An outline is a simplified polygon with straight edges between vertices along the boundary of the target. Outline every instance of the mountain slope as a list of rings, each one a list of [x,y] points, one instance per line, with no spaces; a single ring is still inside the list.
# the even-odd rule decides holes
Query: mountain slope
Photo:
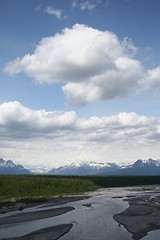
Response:
[[[31,174],[31,172],[27,169],[23,167],[23,166],[19,164],[15,164],[14,162],[10,160],[6,160],[0,159],[0,174]]]

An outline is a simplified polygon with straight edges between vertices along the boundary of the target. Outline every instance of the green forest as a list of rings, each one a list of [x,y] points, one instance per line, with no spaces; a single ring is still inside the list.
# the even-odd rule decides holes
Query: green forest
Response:
[[[0,175],[0,202],[14,201],[18,201],[22,202],[29,201],[44,201],[50,198],[60,196],[80,195],[84,193],[89,191],[93,191],[100,188],[119,187],[132,186],[147,185],[160,184],[160,176],[89,176],[83,177],[71,176],[73,177],[67,176],[61,176],[39,175]]]

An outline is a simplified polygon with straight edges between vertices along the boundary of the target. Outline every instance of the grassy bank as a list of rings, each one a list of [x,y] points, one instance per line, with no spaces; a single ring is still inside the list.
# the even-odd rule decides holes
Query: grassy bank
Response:
[[[84,192],[91,191],[95,190],[99,188],[112,187],[119,187],[139,185],[160,184],[160,176],[106,176],[102,176],[73,177],[56,176],[26,175],[0,175],[0,201],[12,200],[16,199],[20,199],[20,201],[37,201],[44,200],[50,197],[56,196],[73,195],[83,194]]]

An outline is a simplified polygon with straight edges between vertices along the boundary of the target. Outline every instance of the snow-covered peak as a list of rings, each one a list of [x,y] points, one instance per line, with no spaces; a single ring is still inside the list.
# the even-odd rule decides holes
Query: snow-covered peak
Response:
[[[6,166],[12,167],[16,167],[16,166],[15,162],[14,164],[12,160],[7,160],[6,162]]]
[[[0,159],[0,174],[30,174],[30,171],[29,170],[24,168],[23,166],[19,164],[15,164],[12,160],[6,160]]]
[[[16,167],[17,165],[15,163],[14,164],[12,160],[6,160],[0,159],[0,166],[3,167],[8,167],[13,168],[11,167]]]
[[[156,167],[160,166],[160,161],[158,160],[154,160],[150,158],[146,160],[144,160],[140,159],[135,162],[132,166],[135,167],[146,167],[144,166],[148,167],[146,166],[150,167],[148,166],[152,167],[150,166],[156,166],[154,167],[158,166]]]
[[[72,168],[87,167],[96,168],[100,168],[109,167],[118,166],[117,164],[113,163],[97,162],[93,161],[89,161],[87,162],[75,163],[75,162],[68,165],[66,165],[59,168],[63,168],[65,167],[69,168],[68,167]]]

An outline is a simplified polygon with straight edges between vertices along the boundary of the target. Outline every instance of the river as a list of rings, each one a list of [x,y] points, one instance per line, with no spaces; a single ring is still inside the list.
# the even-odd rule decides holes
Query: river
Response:
[[[34,231],[44,228],[57,225],[64,224],[73,224],[73,226],[69,232],[58,239],[63,240],[106,240],[110,239],[117,240],[132,240],[132,234],[127,231],[123,226],[118,224],[113,218],[113,215],[121,212],[129,206],[128,202],[123,201],[123,197],[134,194],[139,194],[139,192],[137,193],[137,189],[132,188],[132,192],[129,188],[111,188],[109,189],[101,189],[95,192],[89,193],[86,195],[91,197],[90,198],[83,200],[72,202],[65,203],[58,206],[53,206],[41,205],[42,209],[51,209],[59,207],[74,207],[75,209],[71,211],[61,215],[53,217],[37,220],[10,224],[0,225],[0,239],[11,239],[16,237],[20,237]],[[151,231],[148,236],[141,239],[145,240],[156,240],[160,239],[160,231]],[[13,215],[20,211],[14,211],[16,212],[11,212],[0,215],[0,218]],[[36,207],[25,209],[24,208],[23,212],[31,212],[39,210]]]

